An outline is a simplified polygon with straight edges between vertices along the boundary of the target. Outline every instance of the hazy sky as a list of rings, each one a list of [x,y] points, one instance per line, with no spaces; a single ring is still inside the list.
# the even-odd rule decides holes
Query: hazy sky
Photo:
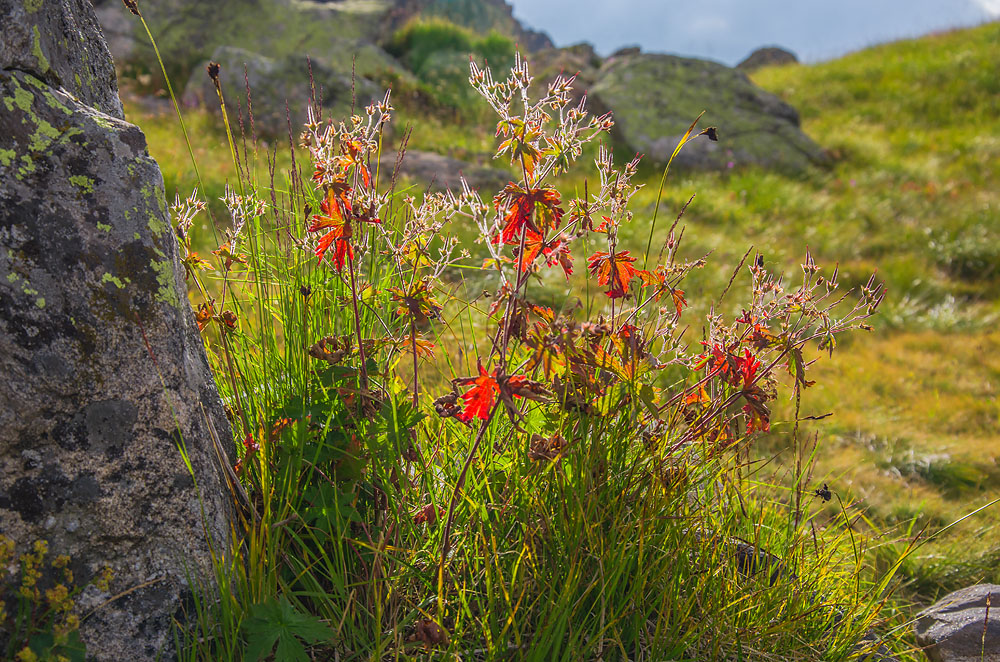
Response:
[[[876,43],[923,34],[952,27],[971,25],[1000,17],[1000,0],[698,0],[694,2],[677,0],[508,0],[514,7],[514,14],[528,26],[548,33],[558,46],[589,40],[603,56],[625,45],[640,45],[644,51],[665,52],[709,58],[733,65],[759,46],[778,45],[793,51],[803,62],[829,59]]]

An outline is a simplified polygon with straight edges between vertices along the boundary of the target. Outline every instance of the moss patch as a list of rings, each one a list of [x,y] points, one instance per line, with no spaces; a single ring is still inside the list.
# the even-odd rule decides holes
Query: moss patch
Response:
[[[71,183],[85,193],[89,194],[94,192],[94,182],[91,178],[81,175],[73,175],[68,179]],[[107,227],[110,231],[110,226]]]
[[[36,24],[33,28],[33,40],[32,53],[38,62],[42,73],[49,71],[50,65],[41,48],[41,38],[38,26]]]

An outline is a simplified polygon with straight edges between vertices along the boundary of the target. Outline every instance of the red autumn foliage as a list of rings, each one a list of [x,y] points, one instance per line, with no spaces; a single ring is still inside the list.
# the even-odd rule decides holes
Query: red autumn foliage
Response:
[[[534,188],[524,188],[512,181],[493,199],[496,211],[504,213],[504,226],[500,234],[493,238],[493,242],[519,246],[522,230],[532,231],[539,236],[548,229],[556,229],[560,224],[564,213],[560,206],[560,193],[552,187]]]
[[[461,396],[464,404],[455,417],[464,422],[469,422],[475,418],[487,420],[490,416],[496,396],[499,392],[499,386],[496,379],[497,370],[488,373],[480,364],[479,368],[480,376],[455,380],[456,385],[474,385],[471,389]]]
[[[599,285],[606,285],[609,289],[604,293],[613,299],[627,296],[630,283],[635,276],[646,277],[649,273],[636,269],[633,265],[636,259],[630,256],[628,250],[617,253],[610,253],[603,251],[597,251],[588,258],[588,266],[591,273],[597,276]]]

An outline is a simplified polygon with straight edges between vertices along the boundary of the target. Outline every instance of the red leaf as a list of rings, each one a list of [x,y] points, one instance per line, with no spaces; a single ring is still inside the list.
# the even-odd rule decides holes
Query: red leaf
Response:
[[[315,252],[320,262],[331,245],[335,245],[334,254],[332,260],[335,267],[338,271],[342,270],[347,258],[353,260],[354,252],[349,240],[339,236],[337,231],[333,230],[322,237],[317,245]]]
[[[672,297],[677,315],[679,317],[681,316],[683,308],[688,305],[686,300],[684,291],[676,288],[671,291]]]
[[[633,265],[635,258],[630,256],[627,250],[613,255],[603,251],[597,251],[588,260],[591,273],[597,275],[599,284],[610,288],[604,293],[612,299],[626,297],[631,280],[636,276],[642,276],[647,273],[636,269]]]
[[[480,364],[479,368],[480,376],[475,378],[466,378],[458,381],[459,385],[474,384],[472,388],[461,396],[464,403],[461,411],[455,417],[464,422],[468,422],[475,418],[487,420],[491,413],[496,396],[499,392],[499,386],[496,380],[497,370],[488,373]]]
[[[757,372],[761,365],[761,362],[753,356],[749,349],[744,349],[744,358],[738,358],[736,361],[740,376],[742,377],[744,389],[752,385]]]
[[[553,188],[525,189],[511,181],[494,200],[495,208],[504,214],[504,226],[500,234],[493,239],[493,243],[501,243],[511,245],[519,245],[522,229],[530,230],[540,235],[549,228],[557,228],[560,224],[564,213],[560,206],[560,193]]]

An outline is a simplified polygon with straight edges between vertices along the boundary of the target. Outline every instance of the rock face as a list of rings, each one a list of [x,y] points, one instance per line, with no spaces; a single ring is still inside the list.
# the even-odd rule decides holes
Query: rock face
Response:
[[[767,66],[774,66],[790,64],[796,64],[799,60],[795,54],[782,48],[774,46],[758,48],[736,66],[737,68],[749,72]]]
[[[719,142],[699,138],[685,147],[673,163],[679,167],[718,169],[744,165],[758,165],[790,173],[800,172],[811,164],[825,163],[826,158],[822,150],[799,129],[799,118],[794,108],[752,84],[742,72],[714,62],[659,54],[645,54],[628,51],[608,59],[598,72],[590,94],[600,105],[614,112],[617,135],[630,149],[643,153],[655,163],[665,163],[688,126],[703,110],[707,111],[699,126],[718,126]]]
[[[86,584],[106,565],[115,575],[107,593],[90,584],[77,599],[78,614],[94,613],[80,627],[91,660],[175,660],[170,619],[183,619],[182,604],[190,593],[189,576],[212,581],[209,545],[223,553],[231,526],[211,427],[224,451],[233,443],[186,295],[158,168],[148,154],[142,131],[124,121],[110,58],[89,0],[0,0],[0,279],[0,531],[24,551],[37,539],[47,540],[52,555],[69,554],[77,585]]]
[[[309,61],[303,56],[291,56],[278,60],[238,48],[223,46],[215,50],[211,59],[221,65],[221,78],[231,124],[237,126],[238,100],[242,107],[245,130],[250,133],[246,96],[246,81],[250,83],[255,132],[270,137],[287,137],[290,118],[292,137],[296,139],[307,117],[306,112],[313,86],[328,116],[345,117],[349,115],[353,96],[355,100],[355,111],[359,112],[377,96],[381,98],[380,89],[366,78],[358,77],[353,81],[349,72],[337,71],[321,61]],[[218,111],[219,107],[217,92],[204,66],[198,66],[185,87],[183,101],[187,106],[200,105]]]
[[[969,587],[950,593],[918,616],[914,629],[918,643],[932,662],[1000,662],[1000,585],[982,584]],[[990,595],[989,616],[987,620],[987,599]]]

